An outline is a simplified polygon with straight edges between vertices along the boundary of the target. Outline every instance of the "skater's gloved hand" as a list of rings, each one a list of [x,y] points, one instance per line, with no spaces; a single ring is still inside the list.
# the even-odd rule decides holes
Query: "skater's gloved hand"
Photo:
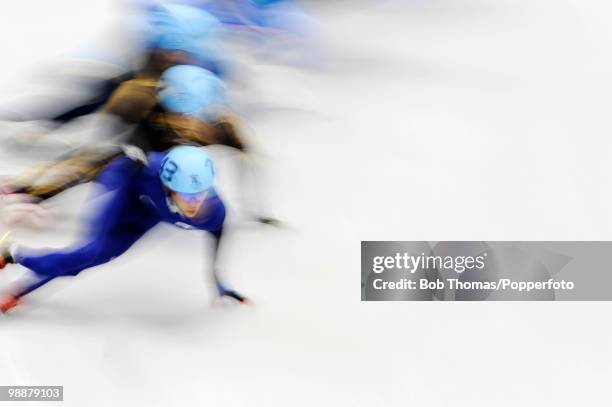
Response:
[[[241,303],[245,303],[249,302],[247,298],[236,291],[226,288],[224,285],[217,281],[216,286],[218,293],[220,297],[226,297],[231,298]]]

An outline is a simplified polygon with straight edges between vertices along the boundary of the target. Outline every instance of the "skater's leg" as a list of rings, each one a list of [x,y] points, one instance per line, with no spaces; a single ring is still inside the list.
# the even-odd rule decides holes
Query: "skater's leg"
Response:
[[[156,219],[151,219],[148,224],[128,224],[117,226],[104,236],[75,249],[61,252],[37,253],[28,249],[21,249],[9,255],[1,256],[5,259],[9,258],[11,263],[21,264],[35,273],[36,277],[35,281],[18,287],[9,294],[0,300],[0,313],[5,312],[19,304],[22,297],[43,286],[56,278],[64,276],[75,276],[84,270],[107,262],[119,256],[129,249],[142,235],[157,223]]]
[[[8,225],[26,222],[40,226],[45,224],[49,214],[41,203],[61,193],[74,186],[91,181],[104,171],[109,164],[124,152],[118,147],[111,147],[101,150],[83,150],[73,156],[45,167],[43,170],[35,172],[28,176],[13,180],[8,186],[2,197],[2,216]],[[140,164],[131,162],[125,158],[126,163],[121,163],[122,168],[121,179],[126,180],[125,175],[136,171],[140,168]],[[105,182],[109,184],[117,184],[116,180],[109,180],[107,175]],[[114,189],[113,185],[108,185],[106,189]]]
[[[28,187],[21,189],[27,194],[39,200],[47,200],[72,187],[90,181],[103,171],[108,164],[121,154],[120,148],[112,148],[105,151],[84,150],[72,157],[57,163],[42,174],[38,174],[38,178],[32,181]]]
[[[54,279],[54,277],[49,277],[43,278],[35,282],[28,285],[25,285],[16,289],[10,294],[3,296],[0,300],[0,313],[4,313],[18,305],[21,301],[21,298],[26,295],[48,283]]]
[[[89,230],[86,239],[86,243],[64,251],[46,251],[36,250],[20,247],[11,253],[11,260],[24,266],[41,277],[49,277],[67,275],[75,275],[83,270],[106,262],[126,251],[131,245],[158,222],[157,218],[143,207],[141,202],[131,194],[129,179],[127,170],[133,169],[130,160],[121,158],[112,163],[100,177],[101,183],[109,190],[113,191],[107,202],[99,209],[97,214],[88,225]],[[121,176],[123,181],[119,180]]]
[[[22,194],[30,197],[37,202],[48,199],[78,184],[90,181],[96,176],[112,161],[121,154],[121,149],[116,147],[101,149],[82,149],[71,153],[51,163],[39,166],[19,176],[4,182],[4,194]]]
[[[75,276],[83,270],[103,264],[122,254],[132,246],[152,225],[121,225],[114,228],[107,234],[78,247],[62,251],[46,251],[18,248],[13,255],[15,263],[21,264],[41,277]]]

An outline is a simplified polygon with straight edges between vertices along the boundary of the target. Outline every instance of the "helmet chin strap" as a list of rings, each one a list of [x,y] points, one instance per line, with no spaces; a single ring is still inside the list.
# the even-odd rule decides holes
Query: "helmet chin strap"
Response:
[[[165,188],[166,194],[166,202],[167,206],[171,213],[178,214],[183,217],[186,217],[179,207],[176,204],[171,197],[171,190]]]
[[[175,204],[170,195],[171,194],[167,194],[166,197],[166,203],[170,212],[181,215],[181,216],[185,217],[185,216],[179,207]]]

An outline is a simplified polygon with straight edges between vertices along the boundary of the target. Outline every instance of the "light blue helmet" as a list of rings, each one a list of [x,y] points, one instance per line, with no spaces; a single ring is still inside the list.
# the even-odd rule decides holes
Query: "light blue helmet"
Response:
[[[166,187],[175,192],[186,194],[198,194],[210,189],[213,185],[214,179],[214,169],[212,157],[202,147],[186,146],[178,146],[171,149],[166,155],[162,161],[159,174],[162,182]]]
[[[224,95],[225,87],[223,81],[211,72],[199,67],[191,65],[178,65],[165,70],[161,78],[160,89],[158,96],[161,105],[167,110],[171,112],[193,115],[204,118],[213,112],[224,103]]]
[[[148,18],[152,33],[149,43],[149,47],[170,50],[178,50],[186,52],[194,56],[197,60],[215,58],[222,52],[221,46],[224,29],[220,21],[211,14],[201,9],[185,5],[173,4],[165,4],[150,8]]]

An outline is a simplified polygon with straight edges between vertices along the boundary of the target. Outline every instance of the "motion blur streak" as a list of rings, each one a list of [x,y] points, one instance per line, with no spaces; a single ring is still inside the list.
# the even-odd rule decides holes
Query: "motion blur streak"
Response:
[[[359,241],[364,240],[609,240],[612,221],[609,215],[612,129],[608,116],[612,66],[611,3],[603,0],[366,0],[294,3],[307,23],[298,33],[268,27],[239,14],[239,24],[222,21],[224,42],[218,72],[227,87],[225,111],[239,122],[247,155],[218,144],[212,147],[219,192],[228,205],[227,233],[220,249],[220,264],[227,279],[253,301],[254,307],[212,308],[215,289],[205,279],[211,246],[202,254],[202,233],[163,225],[147,235],[123,256],[68,281],[57,280],[35,292],[0,321],[1,344],[12,348],[0,354],[0,384],[64,385],[66,406],[162,406],[189,405],[322,406],[447,406],[585,405],[608,399],[610,353],[607,303],[495,304],[359,303]],[[4,0],[0,6],[2,68],[0,80],[0,173],[9,179],[100,139],[100,131],[117,124],[97,121],[99,114],[87,115],[58,129],[47,119],[88,101],[100,80],[143,66],[143,30],[135,22],[148,5],[97,0],[75,1]],[[78,239],[82,218],[90,214],[93,183],[83,183],[37,205],[32,228],[22,221],[10,239],[36,247],[63,247]],[[259,205],[284,226],[275,229],[253,224],[241,173],[257,174]],[[26,272],[10,264],[0,275],[0,290],[8,288]],[[33,383],[21,383],[6,366],[7,353]],[[170,52],[171,63],[183,55]]]

